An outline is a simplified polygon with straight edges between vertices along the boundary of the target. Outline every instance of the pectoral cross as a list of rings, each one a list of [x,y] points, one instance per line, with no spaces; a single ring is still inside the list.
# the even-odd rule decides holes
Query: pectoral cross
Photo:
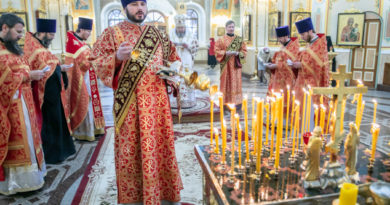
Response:
[[[347,73],[346,70],[346,66],[344,65],[340,65],[338,69],[338,72],[331,72],[331,80],[336,80],[337,84],[336,87],[314,87],[313,90],[313,94],[332,95],[336,96],[337,98],[336,113],[336,125],[334,129],[334,135],[335,135],[333,139],[336,139],[336,141],[340,141],[339,138],[343,136],[343,134],[341,131],[341,122],[342,107],[343,99],[347,98],[349,94],[365,93],[369,90],[366,86],[362,87],[345,87],[345,83],[344,85],[345,80],[352,79],[352,73]]]

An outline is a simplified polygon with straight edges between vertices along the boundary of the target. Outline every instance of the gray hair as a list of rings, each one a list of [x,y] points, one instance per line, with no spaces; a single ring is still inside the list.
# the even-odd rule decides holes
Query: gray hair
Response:
[[[230,24],[234,24],[235,26],[235,22],[232,20],[228,20],[225,25],[225,27],[229,26]]]

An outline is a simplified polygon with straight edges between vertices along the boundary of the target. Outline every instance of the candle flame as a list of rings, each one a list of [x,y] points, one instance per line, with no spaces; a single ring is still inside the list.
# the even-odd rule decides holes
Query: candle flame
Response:
[[[301,88],[304,90],[302,91],[306,93],[306,89],[305,88]]]
[[[377,104],[377,103],[376,99],[374,99],[371,101],[375,104]]]
[[[295,100],[295,103],[297,106],[301,104],[300,103],[298,100]]]
[[[248,99],[248,97],[246,93],[244,96],[244,99]]]
[[[234,115],[235,119],[239,119],[239,115],[237,114]]]
[[[316,104],[315,104],[312,106],[316,109],[318,109],[318,105]]]
[[[363,85],[363,83],[360,79],[358,80],[357,81],[359,85]]]
[[[295,91],[292,91],[292,95],[295,95]]]
[[[235,104],[231,103],[228,103],[227,105],[231,111],[234,110],[235,110]]]
[[[326,107],[322,104],[320,105],[321,109],[326,110]]]
[[[217,136],[219,133],[218,129],[216,128],[214,128],[214,131]]]
[[[287,89],[290,90],[290,85],[287,85]]]

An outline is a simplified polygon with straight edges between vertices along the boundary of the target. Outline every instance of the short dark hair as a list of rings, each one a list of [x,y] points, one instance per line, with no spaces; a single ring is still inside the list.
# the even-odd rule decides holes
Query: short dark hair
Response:
[[[232,20],[228,20],[225,25],[225,28],[231,24],[235,24],[236,23]]]
[[[81,31],[81,29],[79,28],[77,28],[76,33],[80,33]]]
[[[2,31],[2,27],[5,23],[9,28],[13,28],[16,24],[21,23],[24,27],[25,25],[22,19],[18,16],[12,13],[4,13],[0,18],[0,31]]]

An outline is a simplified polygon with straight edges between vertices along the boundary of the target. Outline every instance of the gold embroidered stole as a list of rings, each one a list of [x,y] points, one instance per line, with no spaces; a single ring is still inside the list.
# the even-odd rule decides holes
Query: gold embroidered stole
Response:
[[[134,92],[137,85],[140,79],[144,72],[147,68],[147,64],[153,57],[157,49],[160,44],[161,40],[158,30],[151,26],[147,26],[133,49],[134,50],[141,50],[140,56],[136,59],[131,59],[126,62],[123,68],[118,84],[118,88],[114,94],[114,112],[116,132],[117,130],[118,132],[121,126],[124,121],[130,107],[130,104],[135,101],[135,97]]]
[[[236,36],[229,46],[228,45],[227,51],[239,51],[239,50],[241,47],[242,42],[242,38],[238,36]],[[220,63],[220,66],[221,70],[220,75],[222,75],[225,69],[228,62],[231,58],[233,56],[226,56],[224,60]]]

